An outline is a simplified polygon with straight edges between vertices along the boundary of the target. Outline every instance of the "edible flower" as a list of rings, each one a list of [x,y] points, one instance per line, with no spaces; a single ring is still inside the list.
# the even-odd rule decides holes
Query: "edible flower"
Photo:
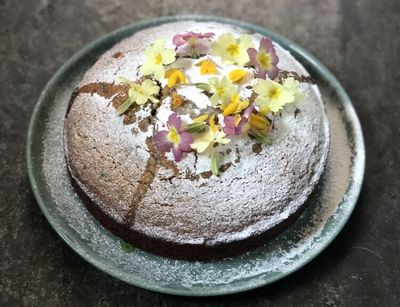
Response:
[[[274,79],[278,74],[278,69],[277,65],[279,61],[279,59],[276,54],[276,52],[271,40],[265,37],[260,40],[259,52],[254,48],[248,48],[247,52],[251,62],[255,66],[257,77],[265,80],[267,75],[270,79]]]
[[[172,150],[175,159],[178,163],[181,159],[184,152],[191,152],[191,145],[193,142],[193,138],[191,134],[183,130],[182,127],[181,119],[178,114],[174,112],[169,117],[167,122],[167,126],[168,130],[158,131],[155,133],[154,138],[155,145],[157,149],[163,152],[168,152]]]
[[[215,116],[214,114],[210,116],[209,123],[209,128],[203,133],[196,137],[194,141],[190,146],[199,153],[201,153],[209,149],[213,148],[215,144],[228,144],[230,141],[230,139],[224,137],[227,135],[222,131],[220,131],[219,127],[215,123]]]
[[[296,80],[292,77],[288,77],[290,78],[285,79],[283,83],[283,87],[289,91],[291,91],[295,97],[295,101],[300,101],[304,98],[304,94],[303,92],[299,90],[299,81]]]
[[[173,37],[172,41],[174,45],[178,48],[184,45],[188,47],[191,57],[195,57],[202,53],[206,52],[208,48],[207,47],[202,41],[204,39],[210,40],[215,34],[211,32],[203,33],[196,33],[191,31],[184,34],[178,34]]]
[[[232,33],[224,33],[218,37],[217,41],[212,44],[212,50],[211,54],[221,57],[222,62],[229,64],[236,64],[242,66],[249,62],[249,57],[246,50],[255,46],[250,35],[244,34],[241,35],[236,39]]]
[[[209,116],[208,114],[203,114],[193,119],[193,122],[203,122],[207,120]]]
[[[124,78],[119,78],[123,83],[127,83],[130,87],[128,93],[128,99],[118,107],[117,112],[120,115],[124,113],[129,109],[131,105],[136,102],[136,104],[141,105],[145,104],[149,100],[153,103],[159,102],[159,100],[153,96],[158,94],[161,88],[155,84],[154,81],[148,79],[144,80],[142,84],[138,84],[136,83],[130,82]]]
[[[215,106],[219,104],[220,101],[225,102],[225,101],[230,99],[234,93],[235,92],[235,88],[234,86],[229,79],[226,76],[221,79],[216,78],[218,77],[213,77],[209,79],[209,91],[213,94],[210,98],[211,103]]]
[[[151,46],[147,47],[145,51],[146,59],[145,63],[141,66],[140,71],[143,76],[154,75],[155,79],[160,81],[164,78],[165,72],[164,65],[168,65],[175,61],[176,52],[173,49],[165,48],[165,39],[157,39]]]
[[[184,34],[178,34],[174,36],[172,40],[174,45],[176,45],[178,47],[188,43],[189,44],[193,43],[195,40],[202,39],[208,39],[212,38],[215,34],[211,32],[203,33],[196,33],[191,31]]]
[[[248,122],[249,118],[251,118],[252,114],[253,111],[255,107],[254,104],[250,104],[246,110],[244,112],[242,116],[239,114],[235,114],[234,116],[230,116],[224,117],[224,121],[225,127],[224,125],[223,131],[228,135],[238,135],[242,134],[244,130],[247,130]]]
[[[249,126],[248,133],[253,137],[259,142],[263,144],[269,145],[273,143],[271,141],[269,138],[269,134],[271,130],[272,126],[270,122],[263,114],[257,112],[252,114],[251,115],[249,119]]]
[[[169,88],[172,88],[176,86],[174,85],[181,84],[186,84],[186,78],[182,71],[179,69],[173,68],[166,71],[165,76],[168,80],[167,84]]]
[[[253,87],[254,92],[258,94],[255,100],[255,104],[259,106],[261,112],[265,114],[265,110],[269,110],[273,112],[277,112],[281,110],[285,105],[290,103],[295,100],[295,94],[294,89],[290,86],[293,86],[293,83],[289,82],[288,86],[286,87],[272,80],[268,79],[266,80],[262,79],[258,79],[257,83]]]
[[[246,70],[242,69],[234,69],[228,75],[230,80],[235,84],[239,84],[244,83],[249,76],[249,74]]]
[[[207,114],[203,114],[193,119],[192,122],[184,126],[184,130],[185,130],[191,133],[200,133],[204,131],[207,126],[206,121],[209,117],[209,115]]]
[[[182,106],[184,102],[183,98],[177,93],[175,92],[173,92],[171,99],[171,106],[172,110],[175,110]]]
[[[226,116],[236,113],[239,113],[250,105],[248,100],[240,100],[239,94],[235,93],[232,97],[231,102],[228,104],[224,106],[224,104],[222,107],[223,111],[223,115]]]
[[[269,131],[270,123],[266,117],[259,113],[257,114],[251,114],[250,118],[249,119],[250,127],[253,129],[261,131],[265,133],[268,133]]]
[[[216,63],[211,60],[207,59],[205,60],[203,60],[195,64],[195,66],[199,66],[200,68],[200,74],[202,75],[211,74],[215,74],[218,72]]]

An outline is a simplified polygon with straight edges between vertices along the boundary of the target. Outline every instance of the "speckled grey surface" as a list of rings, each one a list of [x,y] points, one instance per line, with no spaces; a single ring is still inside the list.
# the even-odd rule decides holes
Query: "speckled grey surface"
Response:
[[[113,306],[118,305],[163,306],[183,305],[188,306],[263,306],[269,303],[279,306],[306,305],[397,306],[400,300],[396,290],[400,287],[400,253],[399,199],[399,129],[397,123],[399,116],[399,58],[400,3],[396,0],[384,1],[378,6],[372,1],[250,1],[240,1],[234,7],[226,1],[135,1],[93,1],[86,3],[79,1],[60,2],[38,1],[0,1],[0,72],[1,101],[0,118],[0,159],[1,163],[0,216],[0,305],[26,305],[84,305]],[[129,286],[102,273],[86,263],[63,243],[51,229],[35,202],[28,183],[25,165],[25,143],[28,120],[36,98],[49,78],[66,59],[94,38],[127,23],[161,15],[186,13],[213,14],[236,18],[259,24],[280,33],[301,44],[318,57],[336,74],[352,98],[363,126],[367,149],[367,164],[365,182],[358,206],[344,230],[328,249],[303,269],[275,284],[250,292],[227,297],[204,299],[181,298],[157,294]]]

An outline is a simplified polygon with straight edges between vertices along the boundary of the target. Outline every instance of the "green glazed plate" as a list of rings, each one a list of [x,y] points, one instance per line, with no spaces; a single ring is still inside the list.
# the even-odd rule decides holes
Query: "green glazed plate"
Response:
[[[27,149],[27,165],[32,188],[41,209],[54,229],[68,245],[86,260],[103,271],[130,284],[154,291],[178,295],[199,296],[220,295],[239,292],[263,286],[282,278],[299,269],[319,254],[337,235],[346,223],[354,208],[361,188],[364,173],[365,153],[362,131],[351,101],[335,77],[312,55],[291,41],[265,29],[251,24],[216,17],[194,16],[169,17],[137,23],[117,30],[100,38],[79,51],[60,68],[45,87],[34,110],[29,129]],[[290,51],[306,68],[319,85],[326,108],[332,132],[331,147],[326,171],[305,212],[287,231],[255,250],[237,257],[209,263],[179,261],[156,256],[137,249],[129,250],[120,240],[105,229],[88,213],[71,186],[67,173],[63,149],[63,120],[71,94],[85,72],[99,56],[120,40],[142,29],[179,20],[214,21],[236,25],[269,37]]]

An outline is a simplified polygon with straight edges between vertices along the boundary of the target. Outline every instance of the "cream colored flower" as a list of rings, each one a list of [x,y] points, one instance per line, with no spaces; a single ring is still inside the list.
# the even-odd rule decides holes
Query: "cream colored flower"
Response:
[[[154,44],[148,47],[145,52],[146,58],[146,62],[140,67],[140,72],[143,76],[150,75],[154,75],[155,79],[160,81],[164,78],[165,74],[165,70],[164,65],[172,64],[175,60],[176,53],[173,49],[165,48],[165,39],[157,39]]]
[[[249,101],[247,100],[240,100],[239,94],[235,93],[232,97],[230,103],[222,106],[224,116],[228,116],[232,114],[239,113],[243,110],[247,108],[249,105]]]
[[[242,66],[249,62],[249,57],[247,51],[247,49],[255,47],[254,46],[251,35],[243,34],[236,39],[232,33],[224,33],[218,37],[217,41],[212,44],[212,49],[211,54],[221,57],[222,62],[229,64],[236,64]]]
[[[209,120],[210,127],[203,133],[197,136],[194,141],[191,145],[191,147],[197,151],[199,153],[205,152],[208,149],[213,148],[214,144],[218,143],[221,144],[227,144],[231,141],[229,140],[231,139],[225,138],[226,134],[220,130],[218,126],[214,123],[214,119],[215,115],[212,115]]]
[[[147,79],[141,84],[139,84],[127,81],[125,78],[120,78],[121,81],[124,80],[123,83],[127,83],[130,87],[128,93],[128,99],[122,104],[120,106],[117,110],[117,114],[122,114],[126,112],[130,107],[134,103],[141,105],[145,104],[149,99],[153,103],[159,102],[159,100],[153,96],[158,94],[161,88],[155,84],[154,81]]]
[[[296,80],[292,77],[290,77],[286,79],[285,80],[283,83],[283,87],[292,92],[295,97],[295,101],[302,101],[300,100],[304,99],[304,94],[299,88],[299,81]]]
[[[277,112],[281,110],[287,104],[294,102],[295,98],[295,93],[292,87],[286,87],[270,79],[266,80],[262,79],[258,79],[257,83],[253,87],[254,92],[258,94],[255,100],[255,104],[259,106],[260,112],[264,114],[270,111]],[[292,84],[288,84],[288,86],[292,86]]]
[[[223,103],[230,100],[232,96],[235,92],[235,87],[227,77],[223,77],[222,79],[218,79],[217,77],[214,77],[209,79],[209,91],[213,94],[210,99],[211,102],[213,106],[217,106],[220,102]]]

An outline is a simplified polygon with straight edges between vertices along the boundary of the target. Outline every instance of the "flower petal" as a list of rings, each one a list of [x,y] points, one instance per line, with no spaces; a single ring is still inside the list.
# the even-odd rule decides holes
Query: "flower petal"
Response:
[[[152,46],[149,48],[153,48],[151,49],[156,52],[156,53],[164,50],[165,40],[166,39],[159,38],[157,39],[156,39]]]
[[[191,147],[190,144],[192,144],[194,140],[193,136],[190,133],[186,132],[181,132],[180,134],[180,138],[181,140],[179,146],[180,147],[182,151],[187,152],[191,151]]]
[[[236,128],[236,135],[238,135],[242,134],[244,125],[247,124],[248,120],[246,117],[242,117]]]
[[[161,81],[164,77],[165,74],[164,67],[163,65],[156,65],[154,66],[153,67],[154,71],[153,69],[154,76],[156,80]]]
[[[228,135],[236,135],[236,129],[234,121],[234,116],[227,116],[225,117],[224,118],[224,122],[225,126],[223,127],[223,131]]]
[[[150,62],[146,62],[140,67],[140,71],[141,75],[146,76],[152,74],[154,71],[154,69]]]
[[[252,102],[245,110],[243,114],[244,117],[249,118],[253,112],[255,108],[255,106]]]
[[[167,139],[168,131],[164,130],[162,131],[157,131],[154,136],[154,143],[157,149],[163,152],[167,152],[170,151],[173,146],[171,142],[167,141]]]
[[[167,124],[169,127],[173,126],[179,133],[181,130],[181,119],[176,112],[173,112],[168,118],[168,120]]]
[[[166,65],[170,64],[175,61],[176,52],[172,49],[165,49],[162,54],[162,64]]]
[[[260,42],[260,48],[259,48],[260,50],[263,49],[267,52],[270,53],[269,51],[273,49],[274,49],[272,42],[272,40],[266,37],[263,37]]]
[[[242,69],[235,69],[231,71],[230,72],[228,75],[230,79],[233,83],[240,83],[244,78],[247,74],[247,71]]]
[[[136,97],[136,102],[138,105],[142,105],[146,103],[148,101],[148,97],[142,94],[140,94],[138,93]]]
[[[181,149],[179,148],[181,147],[173,147],[172,150],[174,157],[175,161],[178,162],[180,161],[182,157],[182,153],[183,153]]]
[[[173,37],[172,41],[175,46],[179,47],[185,44],[186,42],[183,37],[185,36],[181,34],[178,34]]]
[[[197,151],[198,153],[202,153],[203,152],[207,149],[210,144],[210,142],[202,141],[198,141],[200,142],[193,142],[195,143],[191,144],[191,147]]]

